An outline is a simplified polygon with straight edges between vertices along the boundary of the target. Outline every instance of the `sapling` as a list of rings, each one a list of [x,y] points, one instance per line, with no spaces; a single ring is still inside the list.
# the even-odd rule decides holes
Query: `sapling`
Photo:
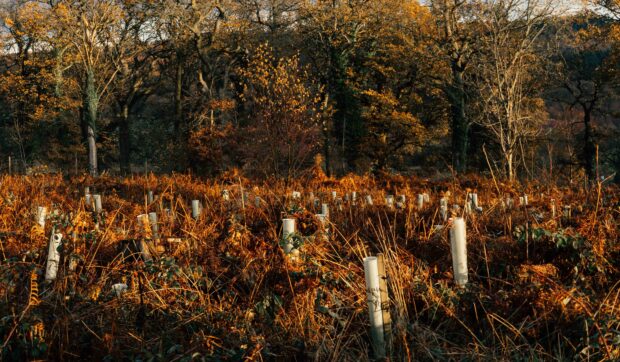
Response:
[[[453,224],[450,230],[451,250],[452,257],[454,278],[457,285],[462,286],[466,285],[468,281],[467,259],[466,244],[466,230],[465,219],[458,217],[453,220]]]

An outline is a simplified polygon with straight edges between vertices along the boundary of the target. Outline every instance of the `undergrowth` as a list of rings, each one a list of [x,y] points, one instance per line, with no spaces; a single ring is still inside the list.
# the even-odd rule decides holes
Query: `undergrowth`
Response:
[[[362,258],[381,252],[386,257],[392,322],[392,345],[387,347],[393,360],[620,360],[620,249],[618,230],[620,209],[618,188],[607,186],[590,190],[532,185],[516,187],[477,177],[435,181],[397,177],[380,179],[352,176],[337,180],[319,178],[287,182],[278,179],[256,184],[235,175],[207,181],[184,175],[70,180],[49,176],[4,176],[0,181],[0,316],[0,338],[3,360],[149,360],[158,361],[221,360],[367,360],[372,358]],[[483,209],[466,215],[469,280],[467,288],[457,288],[452,279],[448,228],[439,213],[439,197],[446,196],[463,211],[467,192],[476,191]],[[48,242],[52,230],[63,235],[60,265],[56,281],[44,281]],[[289,237],[296,251],[293,258],[282,251],[281,218],[296,218],[298,231]],[[155,211],[159,217],[159,239],[137,224],[137,215]],[[103,196],[103,214],[95,215],[83,198],[84,187]],[[527,193],[530,205],[507,208],[502,203],[508,194],[516,200]],[[44,229],[35,224],[36,206],[46,206],[50,212]],[[135,246],[142,240],[151,240],[152,260],[144,260]],[[385,195],[405,195],[405,203],[392,209],[385,204]],[[314,215],[321,212],[321,203],[330,204],[326,231]],[[431,201],[420,211],[415,207],[416,194],[428,192]],[[204,207],[198,220],[192,219],[190,201],[199,199]],[[563,217],[563,205],[571,205],[571,217]],[[158,196],[150,204],[146,196],[149,189]],[[556,218],[551,216],[551,199],[556,201]],[[292,191],[301,191],[302,199],[292,199]],[[365,195],[371,195],[375,205],[366,205]],[[346,194],[357,191],[357,201]],[[310,200],[310,192],[321,202]],[[221,196],[226,188],[229,200]]]

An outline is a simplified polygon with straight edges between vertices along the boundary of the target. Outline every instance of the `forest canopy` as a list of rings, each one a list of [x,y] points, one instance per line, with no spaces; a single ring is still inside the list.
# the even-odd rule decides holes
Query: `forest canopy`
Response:
[[[296,177],[318,164],[329,175],[393,172],[487,172],[511,180],[544,177],[549,180],[606,177],[620,170],[618,82],[619,78],[620,4],[617,0],[594,0],[566,5],[552,0],[355,0],[351,1],[261,0],[171,0],[33,1],[17,0],[0,2],[0,142],[1,167],[16,172],[54,171],[127,174],[149,170],[164,173],[176,171],[215,176],[234,167],[256,177]]]

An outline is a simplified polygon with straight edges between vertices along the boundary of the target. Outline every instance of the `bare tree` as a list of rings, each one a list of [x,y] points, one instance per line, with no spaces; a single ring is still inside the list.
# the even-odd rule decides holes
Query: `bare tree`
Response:
[[[480,3],[477,9],[481,34],[480,38],[482,50],[476,60],[477,68],[476,82],[481,104],[481,114],[475,121],[488,129],[495,139],[501,151],[507,178],[514,181],[516,174],[515,160],[517,152],[526,140],[539,132],[541,122],[545,119],[544,103],[539,96],[540,75],[536,71],[544,68],[539,65],[544,60],[536,46],[546,28],[548,16],[552,13],[550,0],[491,0]]]
[[[120,26],[124,11],[120,1],[111,0],[99,1],[79,0],[61,2],[55,8],[55,13],[58,18],[58,24],[62,29],[59,33],[66,37],[76,54],[82,80],[82,124],[88,146],[89,173],[95,177],[98,173],[96,134],[100,100],[117,73],[105,56],[105,52],[108,47],[106,40],[110,33],[114,33],[113,28]]]

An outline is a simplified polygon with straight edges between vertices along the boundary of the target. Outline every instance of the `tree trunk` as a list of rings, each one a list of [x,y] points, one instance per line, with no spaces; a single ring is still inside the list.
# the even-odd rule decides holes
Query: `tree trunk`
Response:
[[[84,95],[84,113],[87,137],[89,167],[89,171],[92,176],[97,176],[98,172],[97,161],[96,129],[96,127],[98,108],[98,103],[99,101],[96,89],[94,74],[92,69],[88,69],[86,76],[86,85]]]
[[[120,112],[118,121],[119,127],[119,135],[120,167],[120,171],[122,175],[127,175],[131,173],[131,144],[130,131],[129,108],[128,104],[123,104],[121,107],[121,112]]]
[[[514,152],[511,150],[506,152],[505,156],[506,162],[506,168],[508,179],[511,182],[515,180],[514,161]]]
[[[178,140],[181,140],[182,130],[183,117],[182,102],[182,89],[183,65],[182,60],[179,55],[179,57],[176,69],[175,84],[174,107],[174,130]]]
[[[58,48],[54,48],[53,52],[54,56],[54,68],[53,72],[54,76],[54,96],[58,98],[62,97],[62,88],[64,75],[63,72],[63,66],[62,62],[63,58],[64,50]]]
[[[584,154],[584,167],[588,180],[592,181],[595,177],[595,167],[594,163],[595,153],[595,147],[592,135],[591,117],[593,106],[583,106],[584,114],[584,146],[583,150]]]
[[[87,138],[88,142],[88,147],[89,171],[92,177],[97,177],[97,149],[95,135],[95,130],[89,124],[88,129],[88,134]]]
[[[468,140],[468,126],[465,111],[465,94],[463,74],[458,65],[452,65],[452,84],[449,91],[449,96],[451,116],[453,165],[456,171],[460,173],[465,172],[466,168]]]
[[[324,156],[325,168],[325,172],[328,177],[331,177],[331,165],[330,142],[330,134],[329,129],[327,125],[327,121],[324,121],[324,126],[323,130],[324,142],[323,146]]]

